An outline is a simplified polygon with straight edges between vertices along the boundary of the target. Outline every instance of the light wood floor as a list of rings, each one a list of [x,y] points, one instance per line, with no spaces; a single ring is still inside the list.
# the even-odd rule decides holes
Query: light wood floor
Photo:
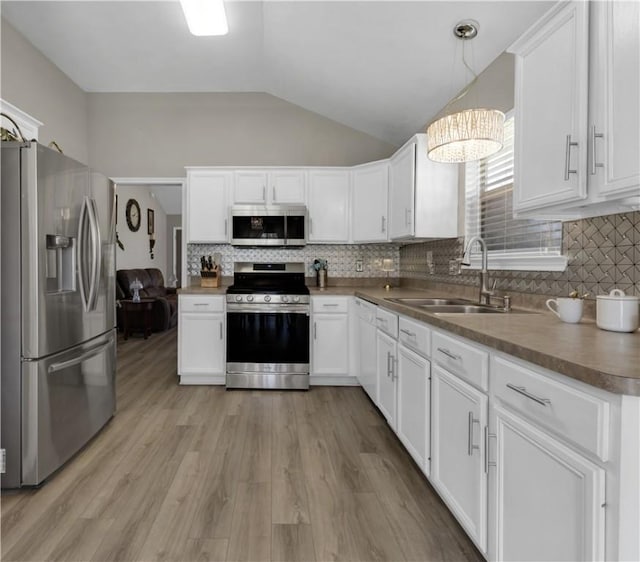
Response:
[[[482,560],[480,556],[360,388],[315,387],[310,392],[226,391],[220,387],[181,387],[176,384],[176,330],[143,340],[136,338],[118,342],[118,410],[114,419],[85,449],[40,489],[3,493],[1,500],[1,560],[128,561],[189,560],[394,561]]]

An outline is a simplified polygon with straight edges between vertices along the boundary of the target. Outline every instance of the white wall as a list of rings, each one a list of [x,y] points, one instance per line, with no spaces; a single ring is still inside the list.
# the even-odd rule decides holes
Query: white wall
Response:
[[[166,215],[151,193],[148,186],[140,185],[131,186],[118,184],[116,188],[116,192],[118,199],[117,228],[118,236],[124,247],[124,251],[117,247],[116,256],[116,269],[147,268],[157,268],[161,270],[166,281],[170,272],[167,268],[167,254]],[[127,201],[132,198],[139,202],[141,213],[141,226],[137,232],[132,232],[127,225],[125,216]],[[147,232],[147,211],[150,207],[155,213],[155,234],[156,244],[154,248],[154,259],[151,259],[149,249],[149,236]]]

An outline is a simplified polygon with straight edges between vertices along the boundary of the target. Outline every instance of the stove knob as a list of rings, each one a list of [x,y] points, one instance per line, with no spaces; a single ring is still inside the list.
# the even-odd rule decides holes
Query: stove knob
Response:
[[[294,296],[293,298],[293,302],[297,303],[300,302],[300,297],[298,296]]]
[[[242,297],[241,295],[237,295],[235,298],[236,301],[238,302],[242,302]]]
[[[288,295],[287,297],[286,295],[281,297],[281,301],[284,303],[288,302],[289,300]]]
[[[265,295],[267,296],[264,296],[264,300],[265,302],[269,302],[271,301],[271,297],[269,295]]]
[[[247,301],[249,302],[253,302],[254,298],[252,295],[248,295],[250,296],[247,296]]]

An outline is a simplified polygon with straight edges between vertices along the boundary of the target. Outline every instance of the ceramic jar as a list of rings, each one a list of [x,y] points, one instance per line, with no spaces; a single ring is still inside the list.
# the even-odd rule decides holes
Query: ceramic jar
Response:
[[[622,290],[614,289],[608,295],[596,296],[596,323],[599,328],[604,330],[622,332],[633,332],[638,329],[640,318],[640,297],[634,296],[627,296]]]

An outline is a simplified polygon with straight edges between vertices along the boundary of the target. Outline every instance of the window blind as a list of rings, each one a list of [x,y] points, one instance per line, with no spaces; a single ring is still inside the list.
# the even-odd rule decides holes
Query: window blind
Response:
[[[500,254],[535,253],[543,254],[560,253],[562,236],[562,222],[513,218],[514,138],[514,120],[511,116],[505,122],[503,147],[501,151],[480,161],[470,162],[465,165],[466,219],[465,235],[467,240],[472,236],[479,235],[486,241],[488,251]]]

